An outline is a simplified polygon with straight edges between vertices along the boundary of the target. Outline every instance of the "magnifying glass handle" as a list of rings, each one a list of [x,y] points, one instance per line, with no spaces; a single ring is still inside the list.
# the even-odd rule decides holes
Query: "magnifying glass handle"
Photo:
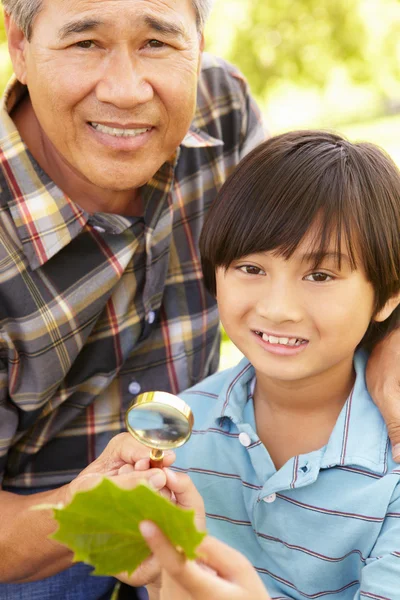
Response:
[[[150,467],[153,468],[162,468],[163,464],[164,452],[161,450],[156,449],[152,449],[150,452]]]

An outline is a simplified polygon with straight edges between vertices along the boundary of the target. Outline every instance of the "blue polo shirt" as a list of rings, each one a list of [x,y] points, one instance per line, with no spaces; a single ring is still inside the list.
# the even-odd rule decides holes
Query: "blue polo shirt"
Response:
[[[330,598],[343,600],[370,598],[380,600],[400,598],[400,466],[393,462],[386,426],[367,391],[364,378],[366,357],[362,352],[355,355],[356,382],[353,390],[342,410],[327,445],[319,450],[293,457],[278,472],[256,431],[251,385],[256,375],[252,366],[245,358],[234,368],[214,375],[180,395],[191,406],[195,419],[194,431],[188,443],[177,451],[176,469],[189,473],[205,502],[208,532],[245,554],[260,575],[273,600]]]

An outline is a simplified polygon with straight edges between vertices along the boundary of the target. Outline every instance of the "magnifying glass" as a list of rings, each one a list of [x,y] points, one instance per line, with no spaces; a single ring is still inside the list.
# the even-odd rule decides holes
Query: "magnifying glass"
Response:
[[[135,439],[150,448],[150,467],[162,468],[164,455],[164,451],[182,446],[189,438],[192,431],[194,420],[190,407],[182,400],[175,395],[164,392],[155,391],[143,393],[136,398],[126,414],[125,420],[127,429]]]

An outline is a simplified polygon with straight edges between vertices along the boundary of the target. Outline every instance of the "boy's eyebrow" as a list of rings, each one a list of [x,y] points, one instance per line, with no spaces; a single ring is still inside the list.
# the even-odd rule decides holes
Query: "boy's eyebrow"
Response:
[[[72,35],[94,30],[107,25],[105,21],[93,18],[80,18],[66,23],[60,30],[58,34],[58,39],[63,40]],[[147,27],[155,32],[168,36],[176,37],[181,39],[185,38],[185,32],[179,25],[165,20],[145,15],[139,18]]]
[[[351,264],[350,259],[347,254],[331,251],[322,253],[314,252],[306,253],[302,255],[303,260],[309,262],[320,262],[327,259],[332,259],[336,261],[344,261]]]

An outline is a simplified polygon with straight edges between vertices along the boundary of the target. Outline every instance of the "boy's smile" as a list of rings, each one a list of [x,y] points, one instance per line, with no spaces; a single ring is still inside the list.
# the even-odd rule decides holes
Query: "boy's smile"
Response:
[[[367,330],[374,311],[375,297],[373,287],[367,279],[361,264],[353,271],[349,259],[342,248],[340,268],[334,243],[331,244],[321,264],[315,269],[315,237],[311,231],[300,244],[291,257],[287,260],[275,252],[258,253],[233,262],[228,269],[218,268],[216,273],[218,305],[222,322],[228,335],[255,367],[258,379],[268,379],[289,385],[309,382],[323,378],[324,385],[329,385],[329,375],[336,379],[342,373],[348,379],[351,373],[354,352]]]
[[[294,355],[304,350],[308,343],[308,340],[296,335],[291,336],[288,334],[282,335],[274,333],[255,330],[254,334],[258,337],[260,345],[270,352],[285,355]]]

